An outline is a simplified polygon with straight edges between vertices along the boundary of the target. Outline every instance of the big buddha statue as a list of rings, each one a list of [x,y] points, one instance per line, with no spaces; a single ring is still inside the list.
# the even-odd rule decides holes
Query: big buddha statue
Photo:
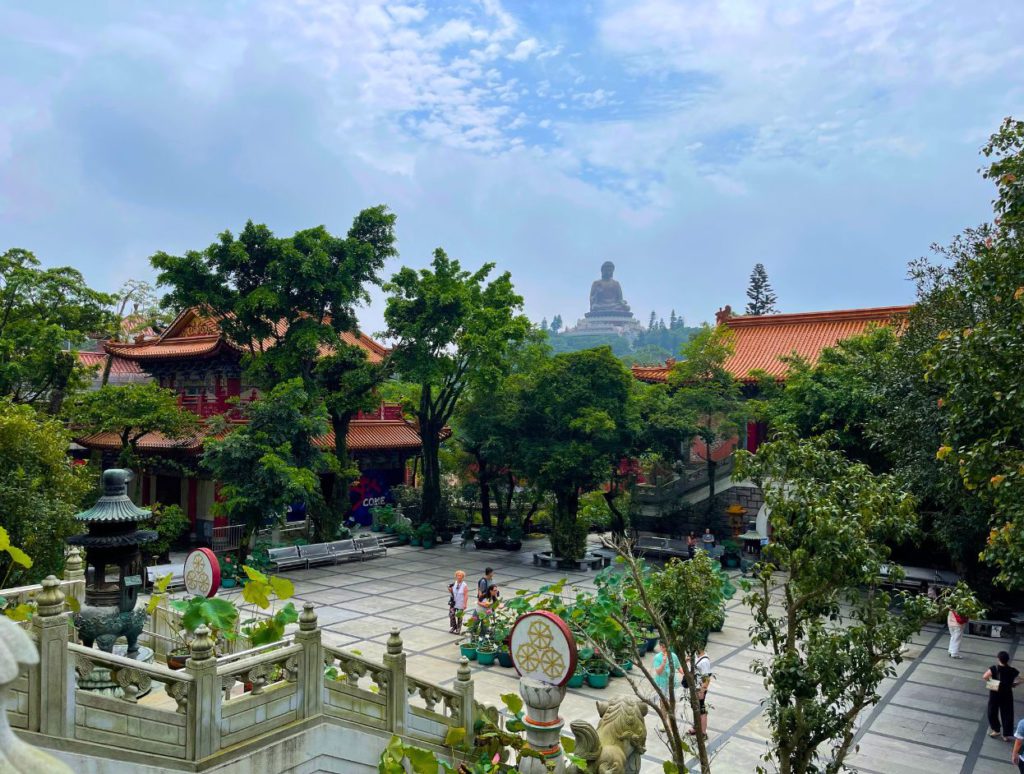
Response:
[[[606,261],[602,264],[601,271],[602,279],[593,281],[590,293],[590,313],[586,316],[621,315],[631,316],[629,306],[624,300],[620,283],[612,277],[616,266],[610,261]]]

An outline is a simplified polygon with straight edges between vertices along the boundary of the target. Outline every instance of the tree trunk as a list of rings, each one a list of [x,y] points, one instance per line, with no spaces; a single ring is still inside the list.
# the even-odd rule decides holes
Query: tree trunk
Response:
[[[556,506],[552,521],[552,528],[550,539],[552,552],[554,556],[570,559],[577,559],[582,558],[575,533],[579,504],[579,492],[574,489],[568,491],[556,492]]]
[[[715,473],[717,464],[712,457],[710,444],[706,445],[707,459],[708,481],[708,497],[706,509],[707,522],[705,526],[710,526],[710,518],[712,514],[714,506],[715,486]]]
[[[101,387],[108,384],[112,366],[113,355],[108,353],[105,360],[101,378]]]
[[[490,476],[487,470],[486,463],[480,454],[474,454],[476,459],[478,468],[477,474],[481,509],[481,514],[482,526],[489,528],[492,526],[491,510],[490,505]]]
[[[423,470],[422,503],[422,521],[440,527],[439,521],[441,517],[440,508],[441,493],[440,488],[439,449],[440,442],[438,436],[440,428],[434,429],[431,425],[421,422],[421,431]]]

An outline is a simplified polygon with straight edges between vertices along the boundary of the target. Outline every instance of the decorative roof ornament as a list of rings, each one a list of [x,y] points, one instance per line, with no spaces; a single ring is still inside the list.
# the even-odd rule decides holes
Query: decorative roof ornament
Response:
[[[90,523],[137,522],[150,518],[152,511],[138,508],[127,495],[127,483],[133,479],[133,474],[130,470],[113,468],[104,471],[102,477],[104,493],[92,508],[76,514],[75,520]]]

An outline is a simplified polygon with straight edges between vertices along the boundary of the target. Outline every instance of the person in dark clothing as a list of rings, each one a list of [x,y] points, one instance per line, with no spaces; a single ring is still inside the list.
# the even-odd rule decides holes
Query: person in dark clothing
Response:
[[[989,691],[988,708],[989,736],[995,738],[1002,736],[1004,741],[1013,741],[1014,721],[1013,688],[1020,683],[1020,672],[1009,664],[1010,658],[1008,651],[1000,651],[997,655],[997,663],[984,673],[983,678],[988,683]]]

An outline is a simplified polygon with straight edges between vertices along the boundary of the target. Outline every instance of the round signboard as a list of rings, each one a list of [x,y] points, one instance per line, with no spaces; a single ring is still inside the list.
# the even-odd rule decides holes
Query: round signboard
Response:
[[[556,685],[564,685],[574,674],[577,661],[577,650],[574,638],[565,622],[559,616],[547,611],[535,611],[521,616],[513,626],[510,638],[510,649],[515,668],[521,676]]]
[[[221,573],[218,559],[212,550],[205,548],[197,548],[190,552],[186,558],[184,568],[184,583],[186,590],[189,594],[210,597],[214,596],[220,587]]]

